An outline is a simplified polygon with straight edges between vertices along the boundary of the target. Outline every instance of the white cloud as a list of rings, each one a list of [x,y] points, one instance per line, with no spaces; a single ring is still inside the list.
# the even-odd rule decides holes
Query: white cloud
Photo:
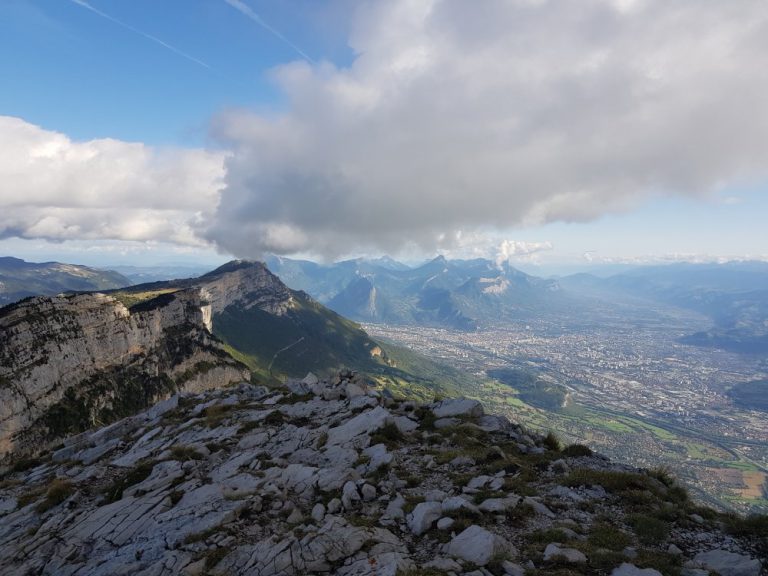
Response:
[[[359,5],[348,39],[357,56],[348,68],[298,61],[276,69],[273,76],[289,102],[283,115],[270,116],[231,110],[214,120],[214,133],[232,152],[222,201],[207,234],[223,248],[240,256],[255,256],[263,251],[316,253],[329,256],[367,249],[392,253],[414,244],[428,251],[448,247],[458,232],[560,221],[588,221],[609,212],[629,209],[648,197],[661,194],[705,195],[743,178],[764,178],[768,164],[768,76],[763,72],[768,54],[768,13],[762,0],[703,1],[699,0],[586,0],[578,2],[488,0],[482,6],[462,0],[381,0]]]
[[[110,239],[140,241],[162,241],[185,245],[204,245],[197,229],[211,216],[217,205],[224,175],[223,154],[200,150],[154,149],[143,144],[106,139],[76,142],[62,134],[46,130],[17,118],[0,116],[0,237],[36,238],[57,241],[80,239]]]

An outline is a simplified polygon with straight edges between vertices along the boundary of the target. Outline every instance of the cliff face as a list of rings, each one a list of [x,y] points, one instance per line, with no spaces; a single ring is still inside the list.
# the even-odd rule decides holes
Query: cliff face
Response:
[[[247,372],[221,350],[206,328],[206,319],[210,319],[210,306],[195,288],[157,297],[130,310],[113,296],[98,293],[59,297],[37,297],[0,310],[0,459],[12,450],[24,452],[31,447],[141,409],[178,390],[200,390],[248,378]]]
[[[256,308],[273,315],[282,316],[290,309],[294,301],[292,291],[260,263],[236,261],[225,265],[195,281],[203,298],[210,303],[212,314],[219,314],[232,305],[238,304],[247,309]]]
[[[261,263],[234,261],[198,278],[141,285],[110,292],[31,298],[0,310],[0,462],[12,452],[18,455],[39,451],[71,434],[133,414],[178,391],[199,391],[249,379],[249,371],[225,352],[225,344],[237,350],[255,369],[288,373],[372,362],[370,352],[376,346],[359,327],[328,311],[302,293],[290,290]]]

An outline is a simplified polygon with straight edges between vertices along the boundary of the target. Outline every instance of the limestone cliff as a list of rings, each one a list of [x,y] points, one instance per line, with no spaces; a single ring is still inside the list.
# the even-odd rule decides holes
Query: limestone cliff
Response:
[[[198,278],[146,284],[108,292],[31,298],[0,309],[0,462],[11,453],[37,452],[71,434],[133,414],[178,391],[198,391],[250,379],[249,370],[225,351],[235,349],[251,368],[286,373],[333,367],[377,362],[369,353],[377,346],[360,328],[314,302],[306,294],[290,290],[260,262],[234,261]]]
[[[11,451],[24,452],[72,433],[133,413],[179,390],[201,390],[247,379],[248,372],[225,353],[206,328],[204,320],[210,316],[210,306],[196,288],[166,294],[129,308],[112,296],[99,293],[57,297],[35,297],[0,310],[0,459]]]

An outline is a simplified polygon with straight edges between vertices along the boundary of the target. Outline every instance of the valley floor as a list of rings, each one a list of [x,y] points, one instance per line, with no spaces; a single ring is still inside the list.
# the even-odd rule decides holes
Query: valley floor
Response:
[[[484,386],[464,392],[537,430],[553,430],[572,441],[582,441],[618,460],[642,466],[663,464],[682,477],[698,498],[714,506],[765,513],[768,509],[768,418],[764,412],[745,410],[733,404],[726,392],[732,385],[766,377],[768,364],[759,358],[681,344],[677,339],[701,326],[698,317],[660,315],[656,319],[637,321],[624,317],[602,318],[595,324],[565,319],[560,324],[543,320],[466,332],[432,328],[364,325],[373,337],[389,340],[466,371],[485,377],[487,370],[511,368],[533,373],[539,382],[558,384],[568,389],[566,405],[551,411],[535,397],[523,401],[517,389],[487,377]]]

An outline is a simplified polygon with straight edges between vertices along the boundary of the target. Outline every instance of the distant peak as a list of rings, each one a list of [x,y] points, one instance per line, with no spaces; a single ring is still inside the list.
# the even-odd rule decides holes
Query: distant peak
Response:
[[[263,262],[252,260],[241,260],[237,259],[226,263],[210,272],[206,273],[201,277],[209,277],[251,268],[264,268],[265,266]]]

